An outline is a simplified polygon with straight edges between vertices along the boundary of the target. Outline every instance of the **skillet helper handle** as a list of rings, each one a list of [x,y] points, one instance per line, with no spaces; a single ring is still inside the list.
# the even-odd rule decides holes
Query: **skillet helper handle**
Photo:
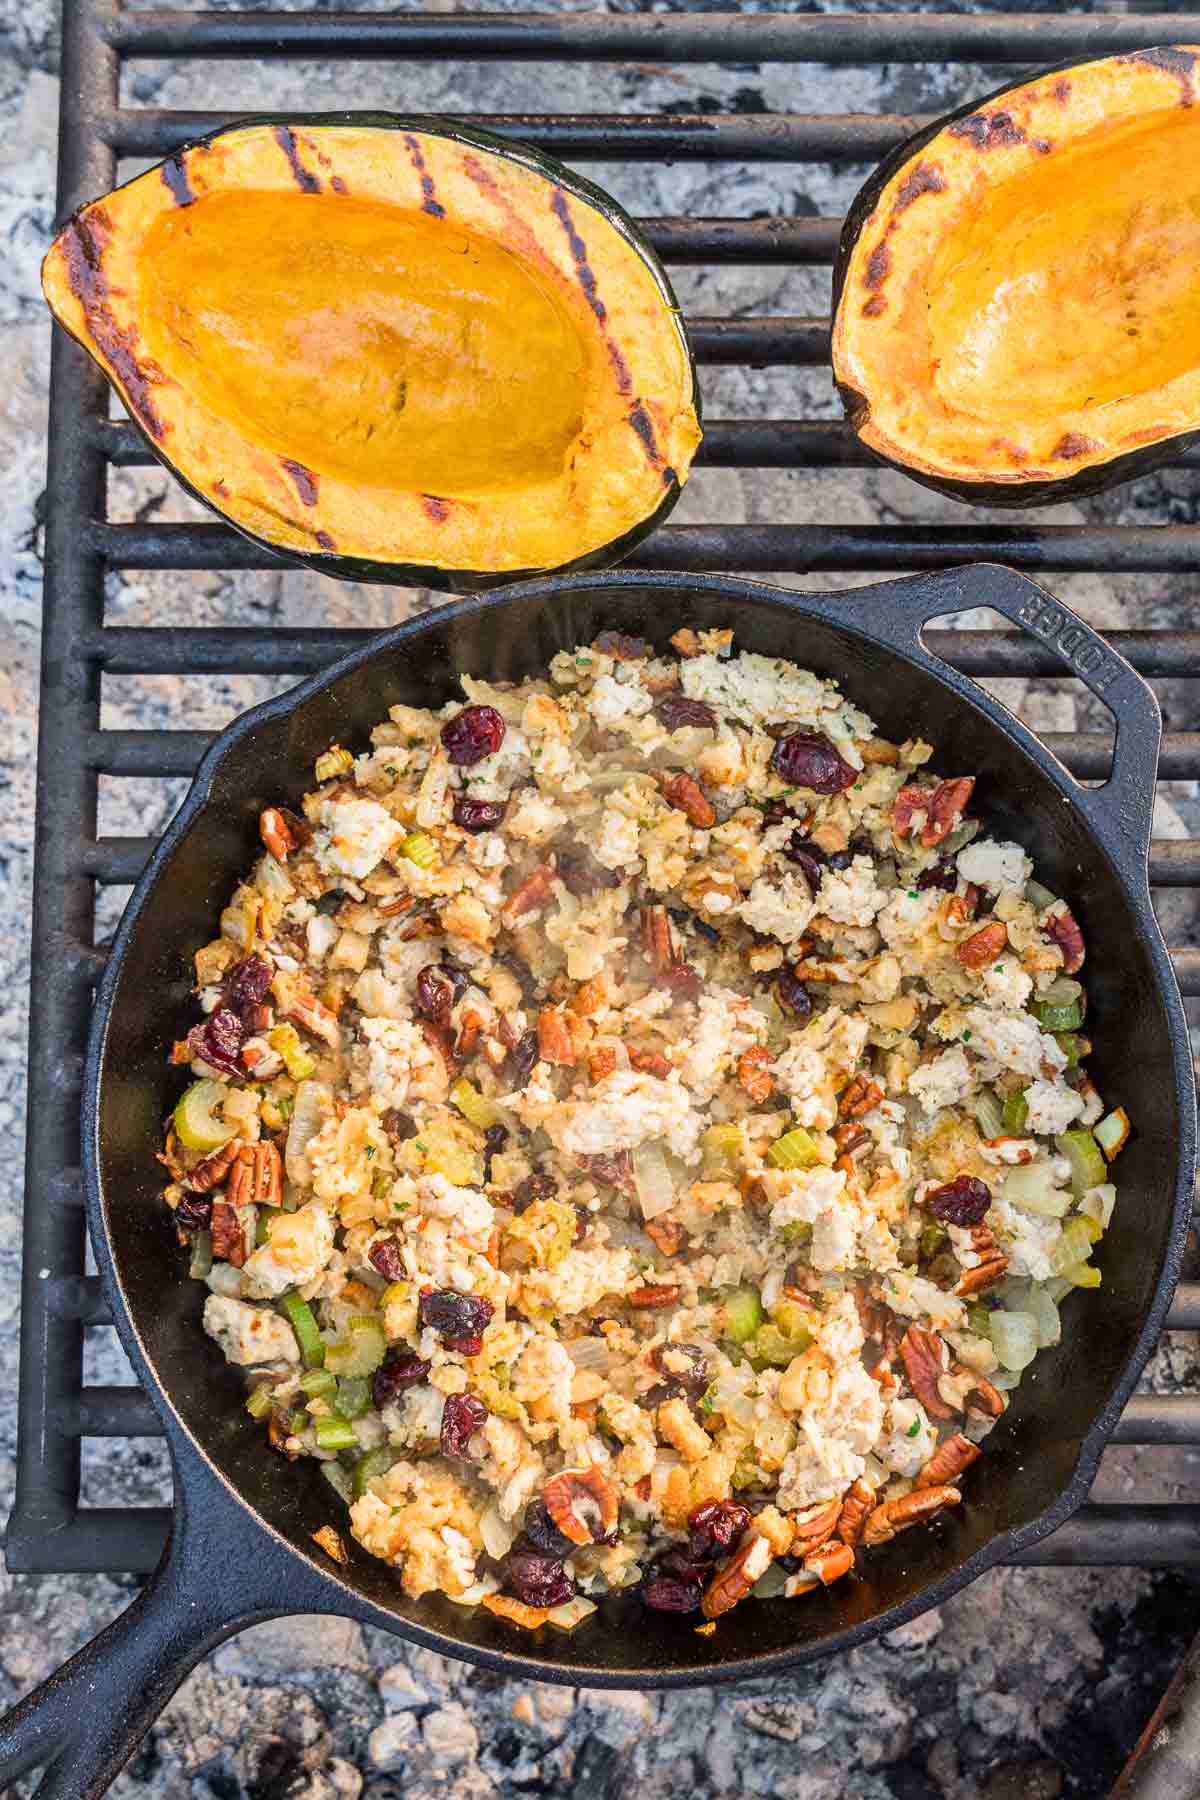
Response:
[[[270,1538],[239,1516],[227,1500],[223,1506],[201,1508],[203,1520],[194,1520],[184,1501],[158,1569],[131,1606],[0,1721],[0,1792],[33,1767],[46,1767],[36,1800],[100,1800],[183,1680],[210,1650],[245,1626],[290,1612],[331,1610],[328,1588],[278,1551]]]
[[[1146,875],[1162,723],[1157,699],[1146,681],[1088,623],[1037,583],[1017,571],[997,564],[977,563],[912,580],[883,603],[876,601],[868,613],[870,629],[902,651],[929,657],[921,636],[923,626],[944,613],[987,605],[1044,642],[1112,713],[1117,730],[1110,778],[1101,788],[1078,787],[1076,802],[1111,842],[1115,841]]]

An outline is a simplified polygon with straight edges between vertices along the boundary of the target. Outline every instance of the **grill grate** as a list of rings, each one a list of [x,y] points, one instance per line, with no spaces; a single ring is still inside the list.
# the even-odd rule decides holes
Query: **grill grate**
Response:
[[[80,1504],[80,1444],[85,1437],[158,1436],[157,1419],[138,1388],[83,1387],[84,1332],[108,1321],[96,1279],[87,1275],[78,1165],[79,1089],[92,986],[105,957],[93,944],[97,886],[134,880],[153,840],[97,837],[98,778],[187,776],[210,740],[205,732],[100,730],[102,676],[311,673],[360,640],[362,632],[315,628],[138,628],[104,625],[105,571],[274,569],[270,556],[218,524],[112,523],[106,515],[106,469],[151,461],[130,425],[107,418],[107,386],[80,350],[57,333],[52,366],[17,1498],[6,1541],[11,1571],[148,1571],[156,1562],[170,1519],[165,1508],[92,1509]],[[1004,63],[1020,68],[1200,36],[1200,14],[512,14],[118,11],[110,0],[65,0],[59,213],[113,186],[120,157],[158,155],[223,122],[224,115],[128,108],[119,101],[122,63],[131,58],[263,57],[657,63]],[[1005,525],[679,525],[662,529],[639,555],[647,568],[861,574],[942,567],[981,556],[1042,572],[1184,573],[1200,560],[1200,526],[1037,523]],[[758,113],[691,115],[504,115],[474,121],[577,160],[864,161],[878,158],[923,121],[916,117]],[[1092,1505],[1022,1559],[1030,1563],[1200,1565],[1200,1505]],[[651,241],[675,265],[828,266],[837,244],[837,218],[669,218],[645,222]],[[872,466],[844,426],[825,420],[726,419],[709,423],[701,460],[711,468],[810,469]],[[704,365],[824,367],[828,355],[825,317],[694,318],[697,356]],[[1062,673],[1046,648],[1011,631],[931,633],[932,648],[973,675],[1027,677]],[[1115,1434],[1120,1444],[1200,1446],[1200,1393],[1135,1397]],[[1115,631],[1111,641],[1147,676],[1200,678],[1200,631]],[[1200,840],[1155,841],[1151,877],[1163,889],[1200,886]],[[1104,777],[1111,740],[1081,731],[1046,738],[1077,775]],[[1200,778],[1200,730],[1167,734],[1160,776]],[[1182,1286],[1168,1324],[1200,1329],[1200,1282]],[[1178,949],[1173,957],[1185,994],[1200,995],[1200,950]]]

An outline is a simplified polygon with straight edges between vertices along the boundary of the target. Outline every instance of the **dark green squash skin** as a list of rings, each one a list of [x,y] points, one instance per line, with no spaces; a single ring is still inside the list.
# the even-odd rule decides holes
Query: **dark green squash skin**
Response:
[[[1200,442],[1200,422],[1196,428],[1116,456],[1102,464],[1057,479],[1003,482],[967,482],[917,469],[868,445],[863,446],[880,466],[893,467],[917,483],[949,497],[978,506],[1012,508],[1045,506],[1095,495],[1163,467]],[[851,255],[888,182],[934,138],[955,122],[985,108],[1008,93],[1050,76],[1110,58],[1091,57],[1065,62],[1025,74],[943,116],[904,141],[880,163],[856,195],[846,215],[834,264],[831,319],[837,319]],[[857,389],[837,382],[847,420],[856,434],[869,402]],[[1135,55],[1153,56],[1153,47]]]
[[[413,116],[376,112],[285,113],[244,115],[206,136],[188,141],[171,153],[172,157],[250,126],[345,126],[423,133],[494,153],[527,168],[598,211],[629,245],[649,270],[677,325],[691,378],[690,400],[700,424],[701,406],[695,359],[676,298],[660,259],[630,217],[611,196],[552,157],[528,147],[435,115]],[[449,593],[470,594],[540,576],[575,573],[611,566],[623,560],[670,515],[682,492],[682,485],[674,475],[653,511],[625,534],[575,559],[555,566],[497,571],[464,570],[340,555],[315,549],[310,553],[280,547],[229,517],[210,496],[198,491],[131,413],[130,418],[154,456],[192,497],[214,512],[241,535],[269,550],[283,564],[302,567],[342,580],[402,586],[422,586]],[[121,185],[128,185],[163,167],[161,162]]]

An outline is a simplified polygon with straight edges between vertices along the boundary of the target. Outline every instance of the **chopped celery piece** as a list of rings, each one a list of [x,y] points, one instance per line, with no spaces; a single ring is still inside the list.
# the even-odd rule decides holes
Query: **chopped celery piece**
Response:
[[[1107,1160],[1112,1161],[1127,1141],[1131,1130],[1129,1117],[1124,1107],[1117,1107],[1097,1124],[1094,1129],[1094,1137],[1099,1144]]]
[[[370,1481],[385,1473],[399,1458],[402,1453],[387,1445],[376,1448],[368,1452],[356,1462],[353,1472],[353,1493],[355,1498],[361,1498],[366,1491]]]
[[[319,1466],[322,1475],[342,1500],[348,1505],[354,1496],[353,1480],[351,1474],[339,1461],[323,1461]]]
[[[810,1345],[813,1336],[806,1326],[800,1326],[796,1335],[786,1335],[772,1322],[766,1322],[757,1332],[752,1342],[747,1344],[747,1350],[753,1362],[784,1368]]]
[[[784,1243],[790,1246],[799,1245],[808,1242],[812,1235],[813,1228],[810,1222],[803,1221],[793,1221],[783,1227],[780,1235]]]
[[[350,751],[339,745],[333,743],[328,750],[317,757],[314,766],[315,779],[320,784],[350,772],[354,763],[354,757]]]
[[[419,867],[430,868],[437,858],[437,845],[435,840],[429,833],[422,831],[414,831],[407,834],[402,841],[400,847],[401,854]]]
[[[723,1290],[722,1305],[725,1320],[723,1335],[737,1343],[745,1343],[755,1336],[763,1322],[764,1315],[758,1290],[748,1286]]]
[[[1031,879],[1026,884],[1024,891],[1024,897],[1033,906],[1040,911],[1044,911],[1047,907],[1055,903],[1057,897],[1050,890],[1040,883]]]
[[[1070,1281],[1073,1287],[1095,1289],[1101,1286],[1102,1279],[1100,1270],[1085,1261],[1080,1261],[1064,1271],[1065,1278]]]
[[[1024,1132],[1028,1116],[1028,1102],[1024,1090],[1015,1090],[1005,1097],[1002,1114],[1002,1125],[1004,1134],[1018,1136]]]
[[[989,1334],[991,1311],[984,1303],[976,1303],[968,1306],[967,1313],[967,1323],[969,1331],[976,1335],[986,1338]]]
[[[455,1082],[450,1091],[449,1098],[470,1123],[485,1131],[500,1120],[500,1109],[467,1080],[463,1078]]]
[[[353,1420],[361,1417],[370,1409],[372,1395],[370,1382],[366,1377],[346,1376],[337,1382],[337,1408],[344,1417]]]
[[[340,1450],[355,1447],[357,1440],[350,1421],[337,1413],[332,1413],[316,1420],[315,1425],[316,1440],[319,1448],[329,1450]]]
[[[1043,1031],[1053,1034],[1076,1031],[1083,1023],[1083,1005],[1077,1000],[1065,1005],[1055,1005],[1040,999],[1031,1004],[1029,1009]]]
[[[921,1261],[927,1263],[933,1259],[948,1239],[948,1234],[942,1226],[932,1223],[922,1229],[919,1240],[919,1255]]]
[[[721,1157],[731,1162],[735,1160],[742,1146],[742,1136],[741,1129],[737,1124],[726,1123],[713,1125],[704,1131],[702,1138],[702,1146],[705,1153]]]
[[[236,1127],[216,1118],[216,1112],[230,1092],[225,1083],[212,1079],[201,1079],[188,1087],[176,1105],[173,1117],[174,1128],[180,1143],[190,1150],[210,1154],[228,1143],[235,1136]]]
[[[1107,1167],[1103,1153],[1091,1131],[1079,1128],[1068,1131],[1055,1137],[1055,1147],[1070,1162],[1073,1192],[1080,1198],[1088,1189],[1103,1183],[1106,1177]]]
[[[808,1132],[799,1126],[786,1133],[768,1148],[765,1154],[765,1160],[774,1167],[781,1169],[806,1169],[819,1165],[821,1159],[817,1146]]]
[[[279,1023],[268,1032],[267,1042],[282,1057],[289,1078],[299,1081],[311,1076],[316,1066],[316,1060],[305,1048],[295,1027],[288,1023]]]
[[[1036,997],[1037,1003],[1060,1007],[1074,1003],[1081,1002],[1083,993],[1082,984],[1069,976],[1058,976],[1047,985]]]
[[[1060,1032],[1054,1034],[1056,1042],[1067,1059],[1067,1069],[1077,1068],[1091,1053],[1092,1047],[1091,1040],[1079,1032]]]
[[[354,1315],[349,1321],[346,1336],[325,1348],[325,1366],[336,1375],[361,1377],[372,1374],[383,1362],[386,1351],[386,1339],[383,1324],[375,1314]]]
[[[813,1314],[809,1308],[795,1301],[784,1298],[778,1302],[773,1311],[773,1319],[785,1337],[794,1338],[802,1336],[811,1339],[811,1326]]]
[[[269,1415],[273,1407],[272,1386],[266,1383],[261,1383],[252,1389],[246,1400],[246,1410],[254,1419],[262,1419]]]
[[[296,1290],[290,1290],[279,1299],[279,1308],[292,1326],[305,1365],[310,1368],[321,1367],[325,1360],[326,1348],[310,1306]]]
[[[1039,1217],[1048,1218],[1063,1218],[1070,1209],[1071,1199],[1068,1194],[1056,1188],[1054,1170],[1047,1161],[1037,1161],[1004,1170],[1003,1195],[1007,1202]]]
[[[334,1375],[322,1368],[314,1368],[306,1371],[300,1380],[300,1385],[304,1393],[310,1398],[330,1399],[338,1389]]]
[[[1092,1230],[1093,1221],[1078,1216],[1070,1218],[1063,1228],[1060,1238],[1051,1255],[1051,1266],[1055,1275],[1064,1275],[1078,1263],[1090,1257],[1093,1243]]]
[[[260,1204],[258,1209],[255,1232],[255,1242],[257,1247],[262,1247],[268,1244],[270,1240],[270,1228],[272,1221],[282,1213],[283,1209]]]
[[[1003,1134],[1003,1115],[1001,1106],[996,1096],[989,1090],[984,1090],[977,1097],[974,1103],[975,1116],[983,1138],[991,1140]]]

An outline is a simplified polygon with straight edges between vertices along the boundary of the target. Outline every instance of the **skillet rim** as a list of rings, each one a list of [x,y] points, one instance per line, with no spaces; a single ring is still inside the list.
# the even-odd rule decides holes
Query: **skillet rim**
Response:
[[[1196,1134],[1196,1092],[1187,1022],[1170,960],[1151,904],[1144,851],[1132,876],[1116,846],[1118,822],[1095,813],[1080,797],[1089,794],[1025,724],[985,690],[925,647],[921,634],[931,620],[985,599],[964,599],[954,588],[955,577],[989,568],[1012,575],[1003,565],[976,563],[829,592],[794,590],[735,576],[623,569],[544,577],[444,604],[385,629],[307,679],[238,715],[217,735],[128,899],[96,993],[85,1061],[81,1122],[84,1205],[101,1282],[119,1338],[165,1430],[172,1452],[176,1518],[186,1520],[189,1499],[205,1479],[236,1507],[240,1531],[261,1533],[310,1578],[302,1610],[311,1610],[313,1576],[329,1597],[328,1611],[356,1617],[440,1654],[506,1674],[572,1686],[653,1689],[696,1687],[764,1677],[839,1654],[882,1635],[951,1597],[994,1566],[1049,1536],[1084,1504],[1105,1446],[1161,1334],[1177,1281],[1190,1222]],[[1179,1125],[1170,1226],[1155,1289],[1135,1342],[1081,1441],[1073,1471],[1059,1498],[1028,1523],[997,1533],[965,1559],[898,1603],[810,1644],[680,1667],[581,1668],[522,1651],[469,1644],[440,1629],[402,1618],[330,1570],[260,1514],[192,1434],[143,1344],[113,1252],[101,1166],[100,1101],[109,1025],[127,949],[160,876],[211,796],[212,785],[228,754],[254,729],[293,714],[324,689],[426,634],[489,610],[604,588],[654,589],[672,606],[696,589],[731,602],[747,599],[845,631],[935,681],[1001,731],[1080,815],[1090,849],[1104,861],[1128,902],[1153,972],[1155,993],[1170,1048]],[[873,625],[862,598],[945,584],[946,605],[925,611],[909,645]],[[1109,647],[1109,652],[1154,701],[1153,690]]]

